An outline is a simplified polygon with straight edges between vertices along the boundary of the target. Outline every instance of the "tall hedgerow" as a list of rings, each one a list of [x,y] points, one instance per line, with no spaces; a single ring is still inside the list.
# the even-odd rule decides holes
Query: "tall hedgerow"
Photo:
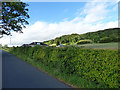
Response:
[[[119,82],[120,82],[118,74],[119,70],[119,62],[118,51],[108,50],[101,50],[87,49],[76,47],[57,47],[59,48],[53,47],[44,47],[37,46],[33,47],[19,47],[11,49],[11,52],[17,55],[18,54],[22,54],[28,56],[28,57],[33,59],[35,63],[36,62],[41,63],[47,66],[52,67],[59,70],[62,73],[76,75],[78,76],[78,78],[80,77],[92,82],[94,82],[100,86],[98,87],[105,88],[117,88],[120,86]]]

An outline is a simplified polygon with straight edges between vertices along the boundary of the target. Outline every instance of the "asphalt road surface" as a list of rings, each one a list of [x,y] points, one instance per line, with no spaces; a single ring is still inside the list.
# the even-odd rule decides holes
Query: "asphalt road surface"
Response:
[[[8,53],[4,51],[2,53],[2,88],[70,88],[70,87],[61,82],[54,78],[41,71],[29,64],[21,60],[15,56]]]

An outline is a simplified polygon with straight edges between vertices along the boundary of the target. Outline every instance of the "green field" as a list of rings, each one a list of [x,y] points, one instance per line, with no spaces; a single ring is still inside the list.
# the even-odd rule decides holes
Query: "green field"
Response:
[[[93,44],[89,44],[75,45],[76,46],[82,47],[85,48],[100,49],[105,49],[118,50],[119,46],[118,46],[120,43],[95,43]]]

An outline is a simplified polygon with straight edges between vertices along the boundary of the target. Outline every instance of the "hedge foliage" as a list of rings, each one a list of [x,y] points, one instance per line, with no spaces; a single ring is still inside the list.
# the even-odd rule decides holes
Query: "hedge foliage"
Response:
[[[114,42],[118,42],[119,40],[119,38],[117,37],[109,38],[111,37],[104,37],[100,39],[99,43],[105,43]]]
[[[76,43],[79,44],[85,44],[92,43],[92,40],[86,39],[85,40],[81,40],[78,42]]]
[[[111,42],[111,38],[109,37],[104,37],[100,39],[100,43],[106,43]]]
[[[87,49],[76,47],[58,47],[60,48],[52,47],[44,47],[36,46],[34,47],[21,47],[13,48],[12,47],[11,52],[16,55],[19,54],[25,55],[31,58],[36,62],[38,62],[42,63],[47,66],[59,69],[60,72],[63,72],[67,74],[74,74],[79,76],[80,77],[85,78],[85,79],[96,83],[97,84],[101,85],[101,87],[117,88],[120,87],[120,83],[119,85],[120,80],[118,76],[119,70],[118,52],[119,51],[105,50],[101,50]]]

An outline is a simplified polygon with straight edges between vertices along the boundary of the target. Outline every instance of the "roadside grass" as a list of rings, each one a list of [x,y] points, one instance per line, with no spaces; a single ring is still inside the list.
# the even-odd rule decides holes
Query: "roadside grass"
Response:
[[[39,62],[38,64],[38,62],[34,62],[34,60],[22,54],[17,55],[13,54],[14,55],[26,62],[32,65],[40,70],[53,77],[64,83],[73,88],[106,88],[102,86],[104,85],[98,85],[95,83],[88,80],[82,78],[77,75],[73,74],[73,75],[70,74],[60,73],[58,69],[56,68],[52,68],[43,64]]]
[[[0,49],[8,52],[9,52],[10,48],[5,49],[3,48]]]

